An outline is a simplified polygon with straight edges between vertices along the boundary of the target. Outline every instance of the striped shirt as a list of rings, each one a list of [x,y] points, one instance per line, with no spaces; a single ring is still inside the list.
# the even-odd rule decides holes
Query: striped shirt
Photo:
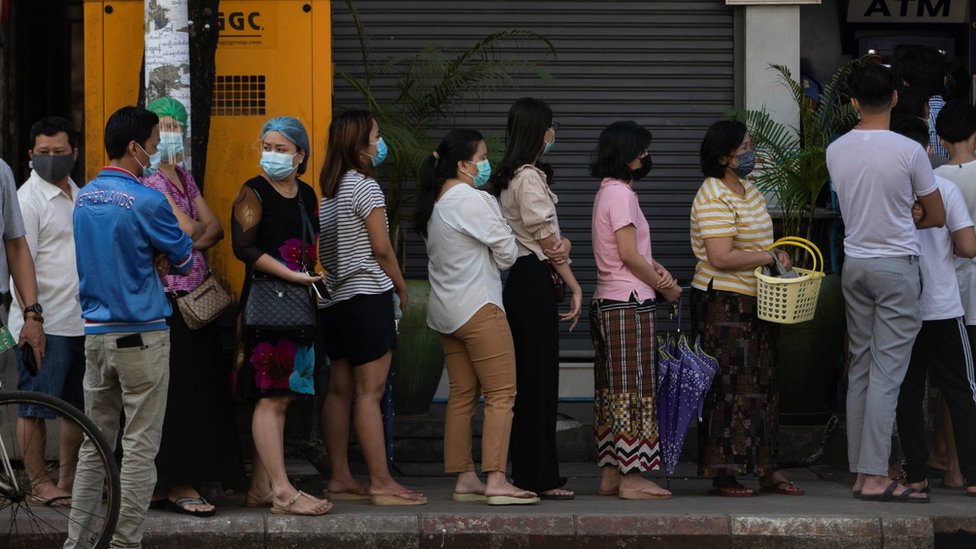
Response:
[[[738,271],[721,271],[708,264],[704,241],[709,238],[733,238],[733,249],[748,251],[762,251],[773,242],[773,228],[772,221],[767,211],[765,199],[754,186],[744,179],[740,180],[744,189],[744,195],[740,196],[732,191],[718,178],[708,178],[701,186],[692,204],[690,229],[692,249],[698,261],[692,283],[693,287],[706,291],[711,281],[713,289],[739,293],[750,296],[756,296],[757,282],[753,269]]]
[[[319,255],[321,264],[327,273],[326,282],[331,294],[332,300],[320,301],[320,307],[326,307],[359,295],[371,295],[380,294],[393,288],[393,283],[378,264],[372,250],[366,226],[366,218],[376,208],[385,208],[385,200],[382,190],[376,181],[366,175],[351,170],[343,176],[334,198],[322,198],[319,212],[320,224]]]

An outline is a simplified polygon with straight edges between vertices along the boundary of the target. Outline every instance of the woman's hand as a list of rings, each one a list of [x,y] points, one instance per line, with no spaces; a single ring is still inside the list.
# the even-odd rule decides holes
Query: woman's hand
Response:
[[[543,252],[550,261],[555,264],[561,264],[565,263],[569,260],[570,252],[572,246],[570,241],[566,238],[562,237],[551,248],[547,249],[543,249]]]
[[[666,288],[662,288],[658,290],[665,298],[668,302],[674,303],[681,297],[682,291],[681,287],[676,284]]]
[[[784,271],[788,271],[792,270],[792,262],[790,254],[786,250],[775,250],[776,256],[780,263],[783,267]]]
[[[666,288],[670,288],[677,285],[677,281],[673,277],[663,266],[655,262],[654,269],[660,278],[654,288],[658,290],[662,290]]]
[[[399,305],[400,310],[401,314],[405,314],[407,306],[408,298],[408,292],[406,286],[401,287],[396,289],[396,293],[400,300]]]
[[[324,275],[319,273],[311,274],[305,272],[293,271],[289,281],[294,283],[309,286],[318,281],[322,280]]]
[[[571,288],[572,295],[571,300],[571,306],[569,311],[560,315],[560,321],[572,321],[568,331],[573,331],[578,322],[579,317],[581,313],[582,303],[582,292],[580,287],[578,286]]]

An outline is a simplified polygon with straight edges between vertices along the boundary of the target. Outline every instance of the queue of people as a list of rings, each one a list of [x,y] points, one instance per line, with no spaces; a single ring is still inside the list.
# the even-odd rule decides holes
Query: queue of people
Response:
[[[81,190],[68,177],[77,153],[74,130],[66,119],[44,118],[32,128],[32,175],[15,196],[4,188],[5,241],[15,295],[11,330],[32,348],[17,349],[21,388],[47,392],[82,407],[114,442],[123,408],[122,510],[116,538],[138,546],[147,506],[206,517],[217,511],[198,491],[200,483],[232,480],[244,475],[231,398],[254,401],[251,429],[255,452],[244,504],[288,515],[323,515],[339,500],[368,500],[374,505],[423,505],[428,498],[394,480],[387,465],[380,406],[397,341],[394,311],[410,304],[388,231],[385,199],[375,174],[389,152],[376,117],[364,110],[348,110],[333,119],[319,183],[322,200],[303,179],[311,152],[308,131],[294,116],[273,117],[262,126],[260,172],[242,185],[229,219],[234,252],[246,268],[239,322],[240,349],[232,371],[222,369],[216,323],[188,323],[178,303],[210,278],[204,252],[225,237],[222,226],[181,161],[188,113],[178,101],[162,97],[144,108],[126,107],[111,115],[104,133],[110,165]],[[584,295],[571,267],[572,244],[560,232],[552,167],[544,158],[554,145],[559,126],[545,101],[523,97],[509,111],[503,160],[493,171],[485,138],[473,129],[452,129],[422,163],[413,225],[426,244],[431,291],[427,323],[442,341],[450,388],[443,435],[445,472],[456,476],[453,500],[512,506],[574,499],[556,453],[560,321],[576,327]],[[964,427],[976,418],[971,354],[974,263],[975,250],[976,178],[972,174],[976,108],[949,102],[936,117],[939,138],[951,157],[933,176],[922,116],[890,117],[898,96],[891,70],[867,63],[853,71],[850,88],[860,124],[829,146],[827,160],[846,225],[844,277],[851,355],[847,421],[854,496],[873,501],[928,502],[924,436],[920,408],[929,363],[945,394],[958,481],[976,496],[976,447]],[[698,428],[699,474],[712,479],[712,495],[747,498],[759,490],[797,497],[805,492],[777,470],[779,397],[774,325],[758,319],[755,268],[774,264],[791,269],[789,253],[767,249],[775,239],[765,199],[749,179],[757,157],[743,123],[724,119],[711,125],[700,144],[702,183],[690,207],[690,244],[697,261],[689,295],[693,333],[719,364]],[[589,169],[597,182],[590,227],[598,280],[588,311],[595,355],[594,421],[600,494],[627,500],[668,499],[673,494],[643,476],[662,464],[656,395],[657,363],[656,302],[678,302],[683,289],[652,253],[651,231],[636,192],[652,169],[652,134],[634,121],[619,121],[602,130]],[[284,459],[285,412],[294,399],[315,394],[315,334],[323,333],[331,370],[321,421],[331,472],[323,495],[303,493],[288,480]],[[81,510],[98,504],[100,481],[90,467],[92,449],[69,430],[61,430],[61,445],[81,448],[77,455],[61,455],[58,478],[48,478],[41,453],[24,456],[38,503]],[[907,487],[888,479],[892,417],[896,417],[906,461]],[[471,456],[472,419],[480,396],[484,398],[481,479]],[[353,478],[347,453],[351,423],[367,464],[368,484]],[[45,440],[43,417],[22,408],[17,433],[28,440]],[[41,374],[30,377],[23,366],[23,352],[37,353]],[[740,483],[743,476],[759,477],[756,490]],[[938,284],[921,286],[921,273]]]

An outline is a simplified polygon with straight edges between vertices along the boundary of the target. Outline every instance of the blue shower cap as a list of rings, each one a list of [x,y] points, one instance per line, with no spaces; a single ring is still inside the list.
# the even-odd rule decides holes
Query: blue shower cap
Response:
[[[306,130],[303,124],[296,118],[289,116],[281,116],[270,119],[263,126],[261,133],[262,140],[269,133],[273,131],[280,133],[304,153],[304,158],[297,170],[297,174],[303,174],[306,170],[310,152],[309,138]]]

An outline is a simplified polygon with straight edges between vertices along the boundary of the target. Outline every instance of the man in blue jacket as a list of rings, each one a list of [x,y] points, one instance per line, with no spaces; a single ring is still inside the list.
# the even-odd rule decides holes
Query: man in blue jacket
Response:
[[[144,520],[156,480],[154,461],[159,445],[168,389],[169,335],[166,319],[172,312],[155,268],[155,256],[164,255],[176,273],[190,272],[192,241],[182,230],[164,195],[140,184],[138,179],[150,165],[159,141],[158,116],[142,108],[125,106],[108,118],[104,140],[110,163],[77,194],[74,213],[75,244],[86,339],[85,411],[112,445],[117,439],[120,413],[124,408],[126,420],[122,435],[121,510],[111,548],[141,547]],[[67,548],[85,544],[86,521],[100,505],[103,484],[93,447],[87,439],[81,447],[73,494]]]

